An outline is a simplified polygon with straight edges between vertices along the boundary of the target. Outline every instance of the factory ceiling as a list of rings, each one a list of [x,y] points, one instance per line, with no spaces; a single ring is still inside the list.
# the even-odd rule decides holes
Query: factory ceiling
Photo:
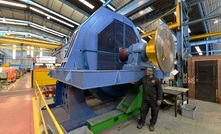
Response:
[[[147,32],[151,29],[145,26],[152,21],[168,11],[177,5],[175,0],[0,0],[0,28],[1,34],[6,34],[12,36],[39,39],[61,43],[65,43],[65,37],[70,36],[76,28],[86,20],[92,14],[100,7],[104,5],[111,10],[124,15],[131,19],[137,27],[138,26]],[[186,5],[189,11],[189,22],[200,19],[209,17],[210,16],[220,14],[221,0],[186,0]],[[196,35],[216,32],[221,31],[221,20],[218,16],[214,18],[208,19],[206,21],[202,21],[195,23],[189,25],[190,36]],[[166,16],[161,19],[162,23],[168,24],[174,22],[176,17],[173,13]],[[211,53],[215,53],[214,49],[219,50],[219,43],[210,43],[208,49]],[[214,37],[202,38],[197,40],[193,40],[193,42],[205,40],[218,40],[221,36],[212,36]],[[200,49],[203,51],[205,56],[206,45],[200,45]],[[196,52],[195,47],[192,47],[192,52]],[[147,42],[150,39],[146,38]],[[198,53],[192,53],[194,54],[198,55]]]

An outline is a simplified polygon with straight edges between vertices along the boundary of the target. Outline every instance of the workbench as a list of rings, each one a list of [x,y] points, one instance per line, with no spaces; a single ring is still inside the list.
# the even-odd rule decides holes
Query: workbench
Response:
[[[179,99],[177,99],[179,95],[182,95],[182,105],[184,101],[184,95],[186,92],[187,102],[188,105],[188,90],[190,89],[186,88],[183,88],[177,87],[165,86],[167,87],[163,87],[163,98],[165,94],[171,95],[175,97],[175,117],[177,117],[177,100]]]

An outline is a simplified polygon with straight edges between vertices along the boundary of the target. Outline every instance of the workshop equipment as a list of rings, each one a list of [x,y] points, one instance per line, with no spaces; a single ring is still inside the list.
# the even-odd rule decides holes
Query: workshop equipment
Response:
[[[163,72],[165,74],[170,72],[173,66],[174,52],[174,44],[172,34],[166,25],[159,26],[156,34],[148,44],[143,42],[134,24],[126,17],[111,11],[103,7],[101,7],[93,14],[81,25],[76,30],[71,38],[70,44],[60,67],[50,71],[49,76],[58,80],[56,84],[56,102],[49,107],[54,107],[59,105],[67,112],[63,113],[68,115],[69,119],[61,121],[60,123],[67,132],[85,125],[87,125],[87,119],[90,124],[95,125],[92,118],[102,116],[104,112],[110,116],[114,116],[102,121],[96,121],[100,127],[101,122],[106,122],[101,126],[106,129],[108,124],[114,125],[114,122],[119,124],[119,121],[123,121],[122,117],[126,119],[138,114],[141,100],[141,92],[128,92],[128,89],[132,86],[128,83],[137,81],[145,75],[145,69],[148,67],[153,67],[158,66]],[[128,100],[120,103],[117,111],[113,111],[118,106],[114,102],[112,107],[106,107],[99,109],[99,112],[94,111],[88,107],[84,97],[84,90],[90,91],[94,96],[103,101],[114,100],[128,93],[123,100]],[[99,131],[95,131],[95,133],[102,131],[102,127]],[[123,110],[122,106],[127,108]],[[111,123],[107,121],[113,121]]]
[[[5,88],[7,91],[8,87],[8,73],[6,72],[0,72],[0,90],[2,90],[2,86],[4,85],[7,87]]]

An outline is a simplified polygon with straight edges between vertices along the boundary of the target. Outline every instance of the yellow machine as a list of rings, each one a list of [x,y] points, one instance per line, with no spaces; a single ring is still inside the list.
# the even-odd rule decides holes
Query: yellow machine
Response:
[[[36,85],[35,80],[37,81],[40,87],[44,86],[55,85],[57,80],[48,76],[49,71],[51,70],[46,67],[43,67],[43,64],[35,64],[33,70],[31,72],[31,81],[32,87],[35,87]]]
[[[10,66],[10,62],[6,63],[5,63],[0,66],[2,67],[9,67]]]

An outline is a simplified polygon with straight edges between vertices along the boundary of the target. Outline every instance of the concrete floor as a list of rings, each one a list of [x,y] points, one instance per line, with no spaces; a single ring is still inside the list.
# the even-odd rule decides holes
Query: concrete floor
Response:
[[[34,134],[34,127],[32,105],[32,98],[34,94],[34,90],[31,88],[30,81],[30,76],[29,74],[25,74],[25,75],[14,83],[9,91],[3,90],[0,93],[0,134]]]
[[[196,109],[195,114],[196,114],[195,119],[188,118],[180,115],[179,113],[177,117],[174,117],[174,106],[167,110],[160,110],[158,121],[155,127],[156,130],[154,132],[150,132],[148,128],[148,124],[150,117],[148,114],[145,126],[141,129],[136,128],[137,124],[137,120],[136,118],[126,122],[122,123],[103,132],[105,134],[145,134],[149,133],[156,134],[221,134],[221,106],[220,104],[190,99],[189,103],[195,105]],[[31,98],[33,96],[34,90],[30,86],[30,74],[26,74],[24,77],[14,84],[10,91],[6,92],[1,92],[0,95],[0,134],[30,134],[34,133],[33,122],[33,118]]]
[[[132,120],[123,124],[121,124],[110,129],[102,133],[115,134],[145,134],[149,133],[154,134],[221,134],[221,105],[216,103],[207,102],[203,101],[190,99],[189,105],[190,104],[192,104],[196,106],[195,117],[195,119],[190,118],[182,116],[179,113],[177,117],[174,116],[174,106],[169,109],[164,111],[165,110],[160,110],[157,124],[156,124],[154,132],[150,132],[148,126],[149,121],[150,117],[150,113],[148,114],[149,116],[147,117],[145,126],[141,129],[136,128],[137,124],[137,120]]]
[[[208,102],[199,100],[189,99],[189,104],[197,106],[196,107],[195,113],[195,117],[194,119],[183,116],[179,113],[178,112],[177,117],[175,117],[174,108],[173,106],[170,108],[166,110],[160,110],[157,124],[156,124],[154,132],[150,132],[148,126],[149,121],[150,117],[150,112],[147,117],[145,126],[141,129],[137,129],[137,119],[139,116],[115,126],[101,133],[104,134],[145,134],[149,133],[154,134],[221,134],[221,105],[217,103]],[[47,100],[50,102],[50,99]]]

